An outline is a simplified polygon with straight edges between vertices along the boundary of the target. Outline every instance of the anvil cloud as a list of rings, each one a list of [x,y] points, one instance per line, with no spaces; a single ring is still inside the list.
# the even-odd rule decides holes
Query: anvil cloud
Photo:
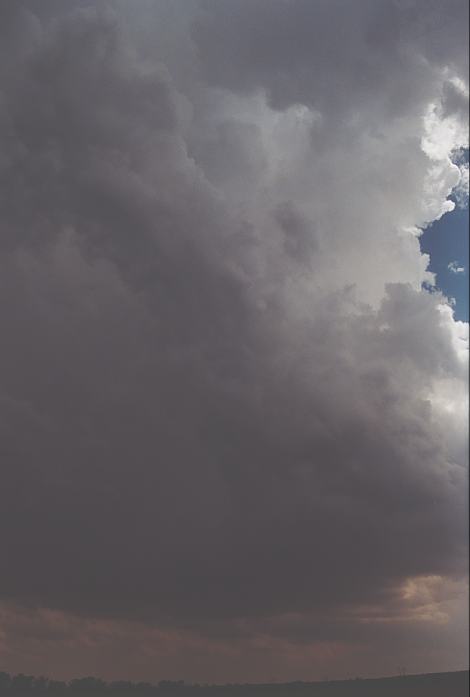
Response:
[[[2,482],[0,492],[0,652],[5,668],[64,676],[93,672],[109,678],[223,680],[314,677],[393,673],[402,664],[415,671],[462,668],[465,664],[467,461],[466,389],[468,325],[454,320],[450,302],[437,290],[419,243],[420,230],[452,209],[451,190],[463,197],[465,173],[457,159],[467,142],[468,94],[467,13],[465,1],[401,0],[258,0],[95,2],[14,1],[2,3],[0,58],[0,410]]]

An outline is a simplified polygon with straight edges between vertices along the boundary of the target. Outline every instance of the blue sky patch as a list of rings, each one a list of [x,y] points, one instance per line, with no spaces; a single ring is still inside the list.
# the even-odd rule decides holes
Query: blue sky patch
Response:
[[[445,214],[441,219],[436,221],[424,231],[420,239],[422,251],[430,255],[430,270],[436,274],[436,285],[447,297],[455,299],[454,313],[457,320],[469,321],[469,214],[468,207],[464,209],[457,207],[453,211]]]

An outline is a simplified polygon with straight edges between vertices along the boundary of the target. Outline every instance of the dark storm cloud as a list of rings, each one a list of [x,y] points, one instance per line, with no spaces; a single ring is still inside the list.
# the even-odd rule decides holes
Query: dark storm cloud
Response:
[[[442,65],[460,71],[463,51],[416,42],[407,17],[419,7],[412,3],[298,3],[231,2],[192,4],[171,14],[165,4],[141,3],[142,16],[155,27],[163,15],[171,32],[183,32],[185,11],[196,16],[181,55],[197,55],[191,87],[184,82],[168,39],[143,51],[127,40],[120,3],[97,6],[25,3],[4,5],[8,66],[1,91],[1,253],[0,257],[2,480],[0,593],[6,602],[116,620],[138,619],[209,634],[211,622],[231,637],[242,617],[256,623],[292,613],[305,614],[310,640],[351,640],[351,632],[335,618],[373,605],[394,616],[403,584],[415,577],[460,577],[466,571],[465,500],[465,426],[458,401],[465,388],[464,325],[455,323],[442,295],[419,290],[428,277],[416,237],[407,229],[438,217],[459,175],[447,156],[433,161],[420,148],[426,105],[451,93]],[[356,142],[342,138],[339,123],[361,135]],[[265,104],[257,89],[266,90],[277,113]],[[289,627],[262,630],[290,637]],[[463,117],[447,95],[446,109]],[[128,18],[130,37],[141,26]],[[435,24],[436,7],[426,16]],[[381,119],[380,133],[369,133]]]
[[[207,0],[201,4],[205,11],[194,24],[193,33],[204,68],[204,73],[213,84],[241,91],[263,88],[268,91],[270,102],[279,110],[293,103],[307,103],[332,117],[344,118],[348,113],[370,109],[373,103],[376,118],[389,118],[412,113],[427,96],[429,72],[421,57],[442,67],[452,65],[465,77],[468,58],[465,46],[468,9],[463,2],[456,0],[443,6],[440,2],[400,1],[375,2],[368,0],[353,4],[344,0],[320,0],[313,3],[308,0],[242,0],[236,3]],[[409,79],[409,69],[423,79]]]

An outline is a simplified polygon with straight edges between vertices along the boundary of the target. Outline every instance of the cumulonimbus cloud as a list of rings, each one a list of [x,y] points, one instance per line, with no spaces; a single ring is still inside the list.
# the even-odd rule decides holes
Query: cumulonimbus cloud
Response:
[[[4,6],[5,46],[1,72],[1,243],[0,256],[2,479],[0,593],[5,603],[65,614],[69,628],[91,616],[103,622],[143,622],[170,631],[195,632],[203,643],[215,633],[245,646],[262,633],[272,651],[294,652],[300,642],[368,642],[382,619],[387,628],[398,616],[417,628],[451,615],[435,608],[445,600],[406,595],[412,582],[426,595],[466,577],[466,378],[468,325],[455,321],[445,296],[436,291],[418,242],[421,229],[453,207],[448,197],[464,176],[455,155],[465,145],[466,3],[402,2],[217,1],[174,4],[141,2],[133,16],[127,3],[11,3]],[[461,647],[461,626],[449,639]],[[421,655],[415,665],[431,668]]]

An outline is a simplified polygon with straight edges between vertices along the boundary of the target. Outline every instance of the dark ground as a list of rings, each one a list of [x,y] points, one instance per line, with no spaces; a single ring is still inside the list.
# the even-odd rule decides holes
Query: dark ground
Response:
[[[378,679],[360,679],[345,681],[334,681],[318,683],[296,683],[284,684],[184,687],[173,686],[168,688],[141,689],[71,689],[11,689],[0,690],[1,697],[97,697],[172,697],[244,697],[469,697],[469,671],[450,673],[440,673],[418,676],[412,676]]]

